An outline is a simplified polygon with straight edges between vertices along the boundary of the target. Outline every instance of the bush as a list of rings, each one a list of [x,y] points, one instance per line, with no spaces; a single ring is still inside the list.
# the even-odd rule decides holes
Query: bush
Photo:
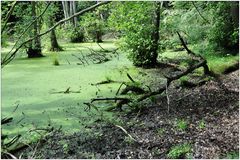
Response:
[[[117,30],[121,32],[123,37],[121,38],[122,43],[120,44],[121,48],[129,53],[129,57],[133,62],[134,66],[150,66],[155,64],[157,55],[154,50],[154,46],[159,44],[154,44],[152,36],[154,29],[154,18],[155,2],[126,2],[122,3],[119,3],[114,7],[118,9],[113,10],[111,15],[109,19],[109,24]]]
[[[239,159],[239,151],[237,151],[233,152],[235,151],[227,153],[226,157],[224,158],[229,159]]]
[[[223,49],[232,50],[236,48],[236,45],[238,49],[238,37],[239,33],[238,32],[238,28],[234,28],[234,24],[229,11],[230,11],[232,3],[226,2],[219,2],[210,6],[213,10],[212,9],[213,13],[214,22],[211,28],[210,27],[209,37],[209,41],[214,44],[215,44],[215,49]]]
[[[85,42],[84,41],[84,33],[82,29],[78,27],[73,29],[70,31],[70,42],[75,43]]]

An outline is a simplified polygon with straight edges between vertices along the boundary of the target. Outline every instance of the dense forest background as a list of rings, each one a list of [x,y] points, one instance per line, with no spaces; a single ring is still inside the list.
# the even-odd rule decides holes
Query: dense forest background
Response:
[[[239,1],[141,1],[130,2],[88,1],[1,1],[1,57],[2,79],[2,149],[1,156],[8,158],[22,157],[27,158],[227,158],[238,158],[238,123],[238,82],[239,54]],[[215,138],[211,139],[216,134]]]

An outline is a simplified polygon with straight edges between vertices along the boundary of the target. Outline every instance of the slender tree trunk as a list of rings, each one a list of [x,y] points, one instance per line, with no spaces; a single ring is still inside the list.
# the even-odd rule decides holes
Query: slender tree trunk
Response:
[[[43,57],[43,56],[41,52],[41,42],[39,37],[35,38],[31,43],[32,43],[28,49],[27,51],[28,57],[28,58]],[[39,31],[37,30],[39,29],[38,24],[38,20],[34,22],[33,27],[33,33],[34,37],[38,35]],[[36,18],[36,2],[34,1],[31,2],[32,8],[32,17],[35,18]]]
[[[154,25],[154,29],[152,37],[153,43],[152,50],[152,54],[153,54],[150,61],[151,61],[151,65],[156,65],[157,61],[158,53],[158,47],[159,37],[160,21],[160,12],[162,5],[163,2],[156,2],[155,14]]]
[[[73,4],[72,3],[73,7],[73,14],[77,13],[76,12],[76,2],[75,1],[72,2]],[[74,24],[76,28],[77,26],[77,17],[74,17]]]
[[[68,1],[62,1],[62,4],[64,13],[64,17],[67,18],[69,17],[69,8]],[[65,23],[65,24],[69,24],[69,21],[68,21],[66,22]]]
[[[66,8],[65,10],[66,6],[65,8],[65,3],[66,2],[62,1],[63,10],[64,14],[64,18],[67,18]]]
[[[237,0],[236,2],[232,1],[231,3],[230,14],[235,26],[238,27],[239,25],[239,3]]]
[[[95,34],[95,40],[94,41],[98,43],[104,42],[102,40],[102,32],[99,27],[99,24],[95,24],[97,25],[96,28],[97,28]],[[97,10],[97,14],[96,12],[98,18],[102,20],[103,20],[102,17],[103,17],[99,10]],[[96,2],[99,3],[99,1]]]

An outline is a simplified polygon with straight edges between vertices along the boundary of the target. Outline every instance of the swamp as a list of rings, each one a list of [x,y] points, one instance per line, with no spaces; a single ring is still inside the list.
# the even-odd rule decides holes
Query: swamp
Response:
[[[239,1],[234,1],[1,1],[1,153],[1,158],[6,159],[239,159]]]

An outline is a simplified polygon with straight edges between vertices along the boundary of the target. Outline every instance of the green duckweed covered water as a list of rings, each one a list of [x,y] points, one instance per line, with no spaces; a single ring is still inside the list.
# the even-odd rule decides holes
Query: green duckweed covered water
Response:
[[[89,54],[89,50],[81,46],[90,47],[94,49],[100,49],[97,44],[86,43],[82,44],[69,44],[63,45],[65,51],[57,53],[44,52],[46,56],[45,58],[28,59],[24,57],[20,57],[16,59],[2,69],[2,117],[14,117],[13,122],[8,126],[2,126],[4,133],[13,136],[17,134],[29,133],[30,129],[47,127],[49,125],[56,127],[62,126],[63,130],[69,133],[81,130],[84,125],[92,123],[99,118],[99,113],[93,109],[89,113],[83,109],[87,107],[82,102],[89,102],[91,98],[95,98],[97,91],[97,96],[108,97],[113,97],[119,85],[115,83],[98,86],[98,87],[91,85],[109,78],[120,81],[128,81],[126,74],[126,72],[130,73],[133,77],[137,75],[137,69],[133,67],[131,62],[128,60],[126,55],[122,53],[112,58],[111,60],[101,64],[77,65],[79,60],[71,54],[74,54],[78,56],[81,50],[83,54]],[[114,43],[106,42],[101,45],[106,49],[110,50],[115,48]],[[80,91],[80,93],[72,93],[66,94],[53,92],[67,91],[65,90],[70,87],[70,91]],[[104,116],[111,118],[113,113],[107,112],[103,112]],[[53,65],[54,59],[58,59],[60,65],[58,66]],[[13,111],[19,103],[18,109],[14,112]],[[32,139],[35,136],[30,134]]]

